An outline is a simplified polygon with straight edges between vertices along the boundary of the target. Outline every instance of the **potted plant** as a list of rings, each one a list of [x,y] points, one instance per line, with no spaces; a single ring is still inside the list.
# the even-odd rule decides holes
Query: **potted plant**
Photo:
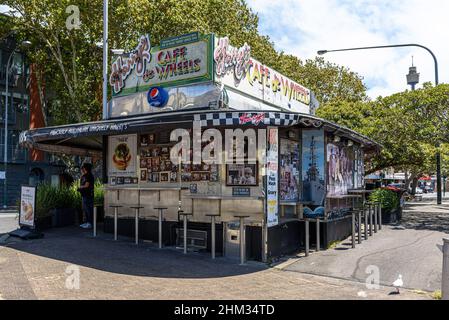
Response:
[[[370,196],[370,201],[375,202],[380,202],[382,211],[382,219],[383,223],[392,223],[398,221],[399,212],[400,208],[399,207],[400,202],[399,201],[398,195],[394,192],[390,190],[386,189],[376,189]]]
[[[36,229],[40,230],[44,230],[52,227],[52,214],[51,210],[53,209],[53,205],[55,202],[56,195],[56,191],[54,187],[47,183],[43,183],[37,187],[36,198]]]
[[[55,200],[52,207],[52,227],[61,227],[74,225],[75,221],[76,213],[76,209],[74,201],[74,195],[71,188],[63,186],[64,187],[54,187],[55,191]]]

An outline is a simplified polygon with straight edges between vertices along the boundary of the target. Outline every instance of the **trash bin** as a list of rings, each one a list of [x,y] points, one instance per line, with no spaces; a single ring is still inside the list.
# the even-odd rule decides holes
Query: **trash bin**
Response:
[[[228,257],[233,258],[237,258],[237,260],[240,256],[240,225],[239,221],[234,221],[232,222],[228,222],[226,225],[226,231],[225,252],[225,256]]]

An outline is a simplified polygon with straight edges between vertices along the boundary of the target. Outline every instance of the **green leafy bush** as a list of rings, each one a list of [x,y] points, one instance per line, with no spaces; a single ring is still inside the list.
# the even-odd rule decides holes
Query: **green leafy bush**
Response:
[[[380,202],[382,206],[382,209],[389,211],[393,210],[399,207],[399,199],[396,193],[390,190],[384,189],[377,189],[370,195],[369,200],[375,202]]]
[[[41,218],[46,217],[51,215],[51,210],[58,208],[73,208],[79,211],[82,209],[82,200],[81,195],[78,190],[81,181],[77,180],[69,187],[55,187],[48,183],[43,183],[38,186],[36,197],[36,217]],[[94,199],[94,204],[100,206],[104,204],[104,190],[103,185],[99,179],[95,180]]]

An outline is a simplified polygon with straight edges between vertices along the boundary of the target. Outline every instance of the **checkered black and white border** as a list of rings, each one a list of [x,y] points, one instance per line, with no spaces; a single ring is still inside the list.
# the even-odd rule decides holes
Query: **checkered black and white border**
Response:
[[[196,121],[200,121],[202,127],[219,126],[227,126],[250,125],[256,125],[291,126],[299,123],[302,118],[300,115],[294,114],[274,112],[218,112],[214,113],[195,114],[194,119]]]

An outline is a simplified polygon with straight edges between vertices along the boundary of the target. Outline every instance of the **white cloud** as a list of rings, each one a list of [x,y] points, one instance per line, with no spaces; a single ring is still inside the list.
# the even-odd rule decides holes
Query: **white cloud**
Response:
[[[449,67],[449,45],[447,34],[449,27],[449,20],[446,16],[449,12],[449,0],[398,0],[394,1],[378,0],[286,0],[282,1],[248,0],[249,5],[260,17],[259,27],[261,32],[270,36],[277,49],[293,54],[302,59],[315,58],[317,50],[410,43],[417,43],[429,47],[435,54],[439,60],[440,82],[448,82],[449,76],[444,72]],[[328,60],[348,67],[362,76],[368,86],[368,93],[373,99],[379,95],[387,95],[407,89],[406,78],[412,54],[421,76],[421,83],[434,80],[434,65],[432,57],[425,50],[418,48],[395,48],[335,53],[330,53],[324,56]]]

